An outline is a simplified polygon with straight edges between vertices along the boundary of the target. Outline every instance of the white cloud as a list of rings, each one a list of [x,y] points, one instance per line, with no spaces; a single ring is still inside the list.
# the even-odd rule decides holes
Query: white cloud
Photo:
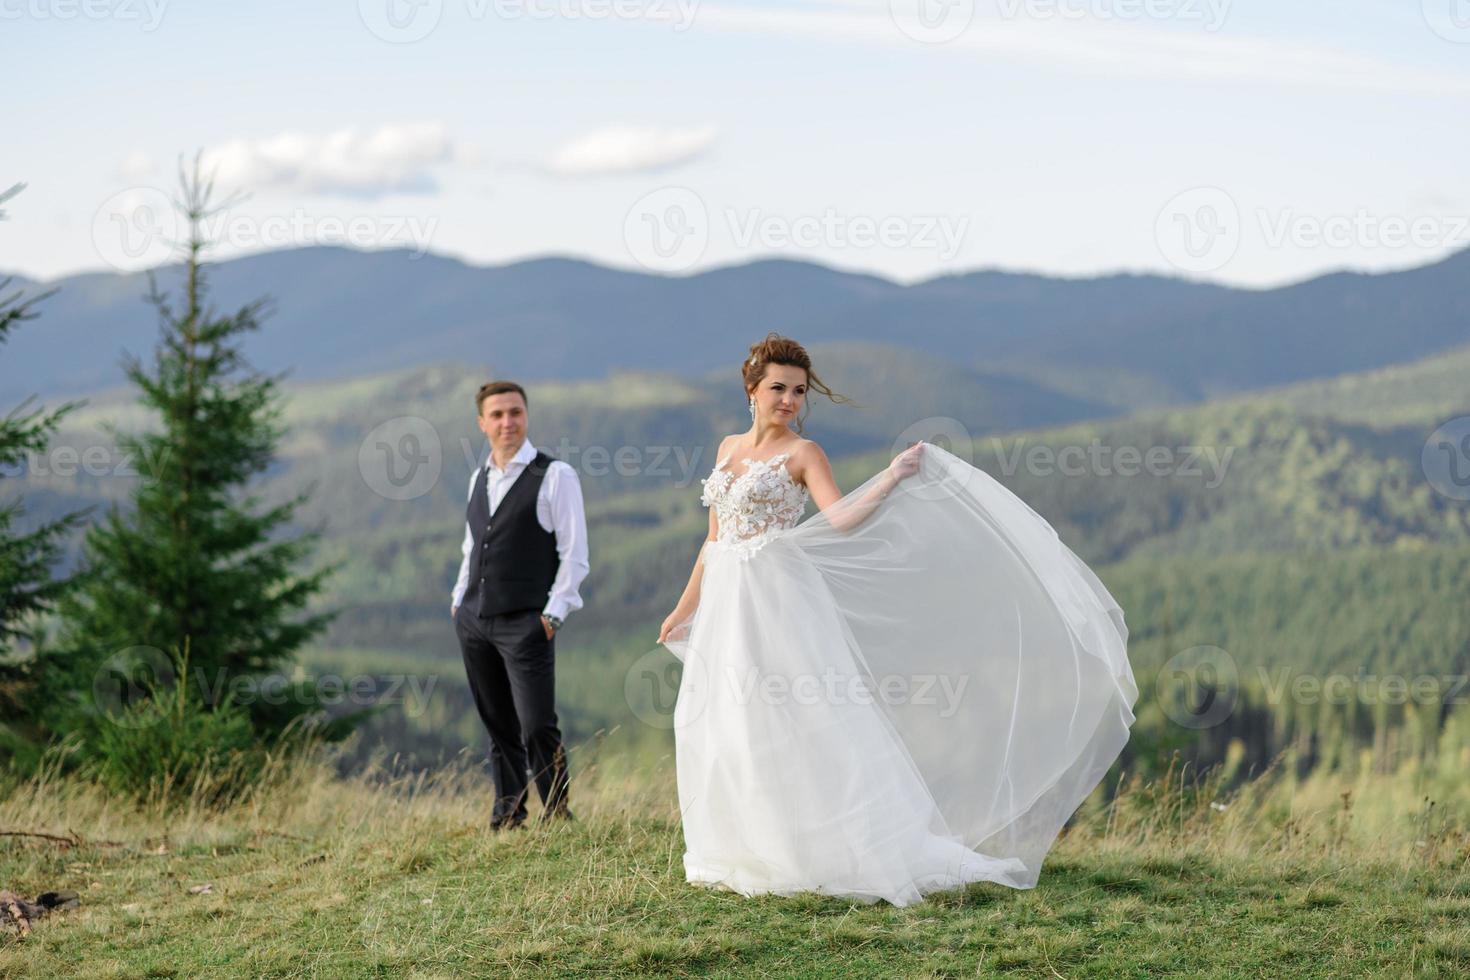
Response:
[[[546,169],[558,175],[575,177],[658,171],[682,164],[698,157],[714,143],[718,131],[712,124],[685,128],[669,128],[612,126],[592,131],[560,147],[546,163]]]
[[[431,170],[433,164],[451,159],[454,150],[442,123],[427,122],[381,126],[366,132],[351,127],[324,134],[285,132],[263,139],[236,139],[204,151],[204,172],[215,171],[217,185],[229,191],[280,190],[373,197],[395,192],[434,192],[438,186]]]
[[[144,184],[154,177],[158,168],[154,159],[143,150],[133,149],[118,166],[116,173],[126,184]]]

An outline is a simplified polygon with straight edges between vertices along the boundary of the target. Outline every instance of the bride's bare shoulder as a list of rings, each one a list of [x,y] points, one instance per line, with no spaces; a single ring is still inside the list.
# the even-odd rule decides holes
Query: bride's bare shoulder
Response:
[[[824,455],[822,448],[815,440],[798,437],[790,451],[793,456],[798,455]]]
[[[794,465],[793,472],[805,472],[808,467],[814,464],[821,465],[828,465],[826,454],[820,445],[814,440],[799,438],[790,452],[790,461]]]

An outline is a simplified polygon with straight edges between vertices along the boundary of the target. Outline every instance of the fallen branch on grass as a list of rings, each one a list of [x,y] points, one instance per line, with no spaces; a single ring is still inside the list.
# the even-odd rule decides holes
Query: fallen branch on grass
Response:
[[[47,892],[37,897],[33,903],[12,892],[0,889],[0,931],[16,931],[23,938],[31,933],[36,921],[55,911],[78,907],[80,903],[78,894],[74,891]]]
[[[41,839],[53,842],[67,848],[89,846],[114,847],[122,846],[120,842],[108,841],[89,841],[74,832],[67,836],[58,835],[41,832],[17,831],[0,831],[0,837],[17,837]]]

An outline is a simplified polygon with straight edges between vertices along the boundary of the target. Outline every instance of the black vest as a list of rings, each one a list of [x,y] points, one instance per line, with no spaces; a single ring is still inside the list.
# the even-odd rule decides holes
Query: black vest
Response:
[[[468,505],[467,520],[473,538],[469,582],[461,602],[482,620],[501,613],[544,608],[560,563],[555,534],[542,528],[536,517],[538,493],[552,458],[541,451],[518,475],[491,516],[487,497],[488,467],[481,465]]]

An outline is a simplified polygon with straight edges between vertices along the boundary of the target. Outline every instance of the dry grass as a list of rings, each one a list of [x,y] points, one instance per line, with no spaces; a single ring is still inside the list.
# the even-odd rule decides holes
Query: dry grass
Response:
[[[1344,783],[1322,775],[1297,783],[1276,767],[1229,798],[1179,771],[1152,783],[1129,781],[1111,805],[1095,795],[1053,850],[1037,889],[1022,892],[981,884],[904,910],[812,896],[750,899],[685,884],[670,759],[641,770],[584,762],[574,792],[578,823],[499,834],[488,833],[489,785],[476,771],[396,777],[380,769],[355,780],[338,780],[324,763],[276,773],[246,799],[220,813],[198,802],[138,807],[71,780],[46,779],[21,787],[0,803],[0,830],[31,830],[75,840],[0,837],[0,885],[24,892],[66,887],[82,892],[84,907],[0,947],[0,975],[176,976],[579,975],[956,976],[1011,972],[1039,976],[1457,976],[1470,970],[1470,851],[1459,798],[1428,808],[1419,796],[1435,789],[1436,774],[1407,772]]]

